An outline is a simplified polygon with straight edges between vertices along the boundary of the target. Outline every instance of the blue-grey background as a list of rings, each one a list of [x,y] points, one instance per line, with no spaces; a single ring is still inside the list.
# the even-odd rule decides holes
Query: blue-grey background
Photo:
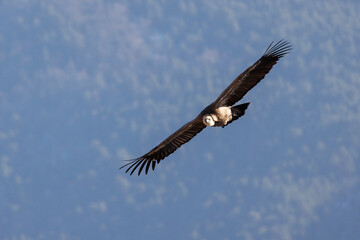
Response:
[[[41,239],[325,239],[357,239],[360,235],[360,187],[359,180],[360,128],[360,2],[334,0],[276,1],[189,1],[37,0],[1,0],[0,5],[0,239],[16,240]],[[291,42],[295,48],[277,64],[266,78],[242,100],[252,102],[245,116],[224,129],[208,128],[156,167],[156,171],[140,177],[128,175],[117,169],[123,164],[122,160],[141,156],[186,122],[192,119],[226,87],[235,77],[259,58],[271,41],[284,39]]]

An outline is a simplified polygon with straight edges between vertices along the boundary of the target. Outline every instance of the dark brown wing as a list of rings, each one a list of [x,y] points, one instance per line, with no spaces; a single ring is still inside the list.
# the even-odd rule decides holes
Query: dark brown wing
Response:
[[[153,171],[157,162],[158,163],[163,159],[175,151],[181,146],[192,139],[196,135],[203,130],[206,126],[199,117],[198,117],[193,120],[187,123],[166,139],[148,153],[138,158],[132,160],[120,168],[121,169],[129,165],[126,171],[127,172],[132,169],[130,173],[131,176],[138,166],[140,166],[138,173],[139,176],[146,164],[145,173],[146,175],[149,169],[151,163]]]
[[[289,42],[281,40],[273,45],[273,42],[269,45],[262,57],[254,64],[241,74],[222,92],[218,98],[214,103],[216,107],[223,106],[231,106],[243,98],[243,96],[265,77],[265,76],[277,62],[277,61],[291,50],[291,46]]]

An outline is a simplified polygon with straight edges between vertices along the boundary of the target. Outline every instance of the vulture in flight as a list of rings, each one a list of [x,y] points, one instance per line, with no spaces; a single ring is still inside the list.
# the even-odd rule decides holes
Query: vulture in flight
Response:
[[[246,93],[259,83],[277,62],[281,58],[291,50],[291,46],[289,42],[282,40],[276,43],[272,42],[268,47],[260,59],[238,76],[220,95],[214,102],[209,105],[194,119],[188,122],[150,151],[142,156],[131,160],[120,168],[128,167],[126,171],[132,175],[138,167],[138,176],[144,168],[147,175],[150,166],[155,169],[156,164],[171,154],[184,144],[190,140],[208,126],[213,127],[224,127],[236,120],[245,114],[245,110],[248,108],[249,102],[237,105],[233,105],[243,98]]]

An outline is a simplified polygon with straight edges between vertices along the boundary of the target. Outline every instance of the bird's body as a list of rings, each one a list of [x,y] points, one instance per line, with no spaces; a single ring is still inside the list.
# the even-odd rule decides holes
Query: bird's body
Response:
[[[221,126],[223,127],[227,125],[227,123],[231,121],[232,119],[232,112],[231,107],[219,107],[214,109],[213,113],[210,113],[210,117],[214,120],[215,124],[214,126]],[[210,126],[212,125],[207,125]],[[205,122],[204,124],[206,124]]]
[[[128,163],[121,167],[122,168],[130,165],[126,171],[127,172],[131,170],[130,175],[140,166],[138,173],[139,175],[145,166],[145,173],[147,173],[151,164],[153,170],[160,161],[172,153],[182,145],[190,140],[201,131],[208,126],[215,127],[224,127],[236,120],[244,115],[249,103],[246,103],[234,106],[235,103],[242,99],[242,97],[258,83],[260,82],[276,63],[280,58],[287,54],[291,47],[289,43],[285,41],[280,41],[275,44],[271,43],[261,58],[236,78],[220,95],[214,102],[209,105],[194,119],[183,126],[146,154],[138,158],[132,160]]]
[[[207,126],[216,127],[224,127],[233,121],[244,115],[249,103],[242,104],[237,106],[226,106],[214,107],[215,103],[212,103],[202,111],[199,115],[202,119],[204,124]]]

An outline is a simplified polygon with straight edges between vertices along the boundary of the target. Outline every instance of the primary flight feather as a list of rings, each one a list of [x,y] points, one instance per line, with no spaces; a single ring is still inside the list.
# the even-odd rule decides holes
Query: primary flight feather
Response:
[[[273,41],[268,47],[260,59],[238,76],[220,95],[214,102],[209,105],[194,119],[183,126],[163,141],[149,152],[138,158],[130,160],[127,164],[123,165],[120,169],[128,166],[126,172],[130,172],[131,176],[139,166],[138,175],[139,175],[145,167],[145,174],[147,174],[150,167],[154,170],[157,163],[174,152],[181,146],[192,139],[196,135],[208,126],[215,127],[224,127],[244,115],[249,103],[246,103],[235,106],[233,105],[243,98],[245,94],[264,78],[265,76],[277,62],[281,58],[291,50],[291,46],[289,42],[282,40],[274,44]]]

